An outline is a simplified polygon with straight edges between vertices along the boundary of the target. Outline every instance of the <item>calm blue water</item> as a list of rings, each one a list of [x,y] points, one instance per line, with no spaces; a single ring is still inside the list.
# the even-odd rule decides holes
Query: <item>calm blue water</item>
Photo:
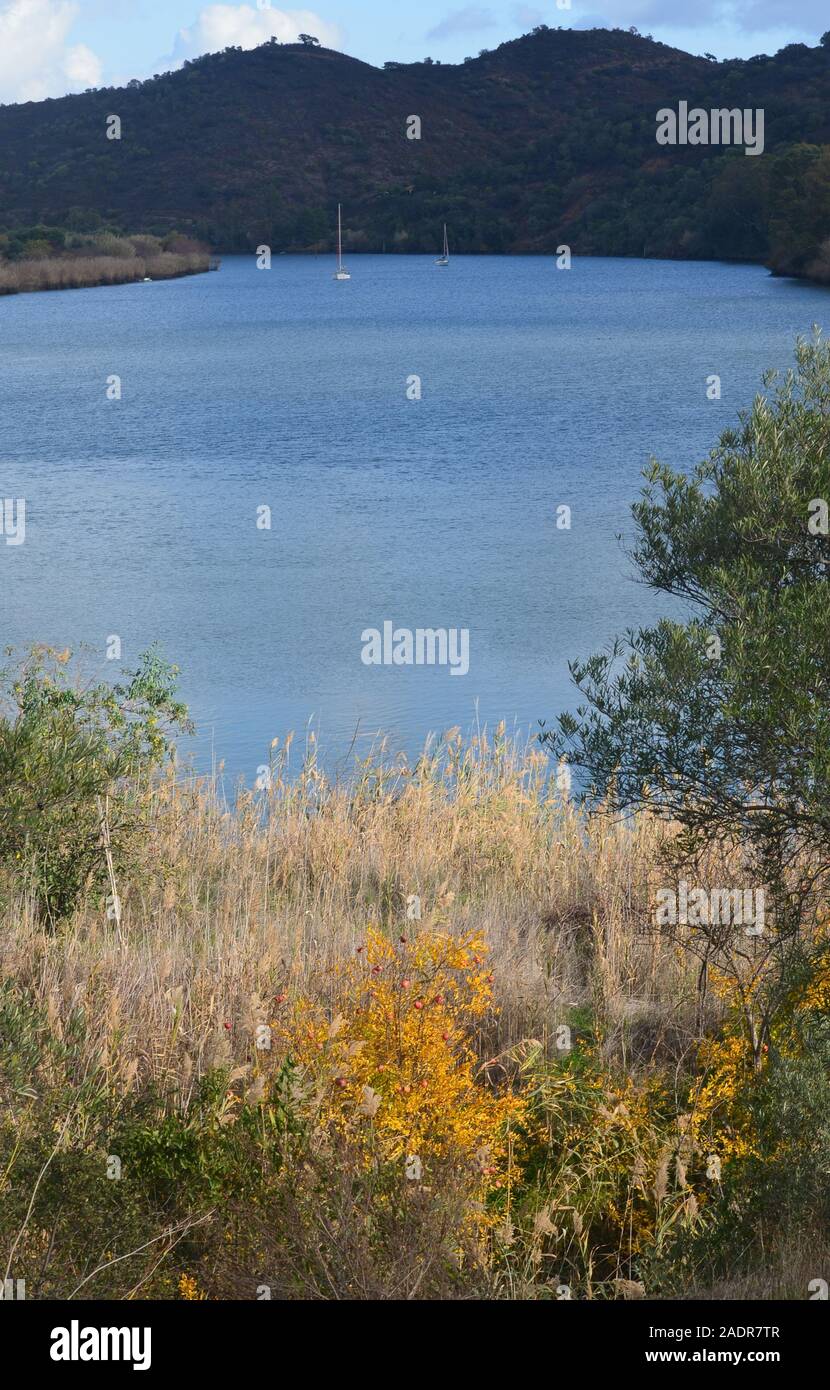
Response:
[[[504,719],[525,729],[575,703],[566,661],[601,647],[620,629],[655,617],[659,602],[636,584],[617,540],[650,454],[685,468],[697,461],[757,391],[764,367],[788,365],[794,336],[830,319],[828,293],[736,265],[581,259],[566,273],[550,258],[457,258],[443,271],[428,258],[356,256],[350,283],[333,283],[329,258],[277,257],[270,272],[256,270],[254,258],[226,258],[221,272],[174,282],[0,298],[0,497],[27,498],[26,544],[0,547],[2,643],[90,644],[105,675],[119,669],[105,658],[107,636],[120,635],[126,667],[156,638],[182,669],[182,688],[201,730],[193,748],[199,767],[224,758],[227,774],[252,779],[274,736],[313,727],[330,762],[385,730],[394,749],[418,750],[428,732]],[[439,667],[366,667],[361,661],[361,631],[388,620],[405,627],[469,628],[471,670],[461,678]],[[708,374],[722,376],[722,400],[706,400]],[[560,503],[572,507],[571,531],[555,528]],[[257,507],[271,506],[271,531],[256,529]],[[106,380],[121,376],[122,400],[106,399]],[[406,380],[419,374],[423,398],[407,400]]]

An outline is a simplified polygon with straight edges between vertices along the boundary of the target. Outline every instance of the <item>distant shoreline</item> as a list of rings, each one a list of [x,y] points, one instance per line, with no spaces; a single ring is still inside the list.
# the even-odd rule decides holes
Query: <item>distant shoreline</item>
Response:
[[[153,260],[125,261],[118,257],[99,257],[89,260],[76,260],[69,258],[49,258],[11,263],[0,262],[0,297],[21,294],[171,280],[218,270],[221,257],[207,252],[182,255],[167,253]],[[795,280],[830,289],[830,275],[811,275],[779,270],[757,261],[746,261],[729,258],[694,258],[702,262],[757,266],[775,278]],[[583,253],[580,258],[659,261],[682,264],[688,263],[687,258],[653,255],[643,256],[608,256],[597,253]],[[457,252],[455,259],[486,256],[501,259],[545,256],[552,253],[528,252]],[[397,258],[429,258],[431,252],[373,251],[354,249],[348,252],[350,257],[384,255]],[[273,256],[299,256],[320,259],[331,258],[331,250],[296,249],[277,252]],[[235,249],[224,254],[242,257],[255,254]]]
[[[219,268],[219,262],[206,243],[173,232],[161,237],[146,233],[127,234],[104,227],[92,231],[39,224],[32,227],[0,234],[0,295],[83,288],[171,279]]]
[[[773,278],[798,280],[804,283],[830,288],[830,261],[813,273],[799,273],[792,270],[780,269],[761,260],[721,256],[673,256],[650,254],[644,256],[592,251],[574,253],[574,259],[612,259],[636,262],[640,260],[657,261],[682,265],[691,263],[754,266],[767,271]],[[506,251],[458,251],[452,253],[452,259],[465,259],[469,257],[485,257],[497,259],[544,258],[557,259],[554,251],[510,250]],[[404,259],[432,258],[435,252],[428,250],[376,249],[348,247],[344,245],[344,257],[351,259],[364,256],[385,256]],[[327,246],[286,249],[272,252],[272,260],[284,256],[298,256],[324,259],[333,257],[336,253]],[[221,254],[228,256],[255,256],[254,250],[241,250],[237,247],[223,249]]]
[[[178,256],[166,254],[154,261],[125,261],[116,257],[98,257],[88,261],[57,258],[0,264],[0,296],[137,283],[148,281],[167,280],[205,273],[218,267],[211,256]]]

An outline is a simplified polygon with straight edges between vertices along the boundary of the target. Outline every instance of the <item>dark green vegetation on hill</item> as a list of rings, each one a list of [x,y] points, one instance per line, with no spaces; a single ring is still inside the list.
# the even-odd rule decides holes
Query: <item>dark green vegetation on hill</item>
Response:
[[[460,252],[549,252],[564,240],[578,253],[763,260],[782,272],[830,276],[830,176],[830,46],[789,45],[774,56],[713,62],[624,31],[541,29],[457,66],[426,62],[379,69],[328,49],[270,43],[250,52],[231,48],[144,83],[0,109],[0,205],[6,228],[43,223],[86,228],[90,218],[161,234],[173,229],[205,239],[218,248],[248,250],[265,241],[278,250],[329,249],[336,201],[344,202],[346,250],[430,251],[440,244],[441,222],[449,221],[453,249]],[[682,100],[701,108],[764,108],[765,154],[748,158],[740,148],[658,146],[655,137],[655,113]],[[115,113],[123,120],[123,139],[106,139],[106,118]],[[422,119],[422,140],[406,139],[406,118],[415,113]]]

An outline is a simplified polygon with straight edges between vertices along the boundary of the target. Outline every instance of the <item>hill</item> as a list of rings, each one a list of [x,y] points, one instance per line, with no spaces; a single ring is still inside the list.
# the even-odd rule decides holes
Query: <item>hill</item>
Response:
[[[91,231],[103,224],[164,235],[173,230],[204,239],[221,250],[250,249],[265,241],[279,251],[330,248],[335,202],[344,202],[346,250],[433,251],[446,219],[455,252],[549,252],[565,240],[577,253],[766,260],[782,272],[816,272],[830,227],[830,46],[789,45],[774,56],[715,62],[622,30],[555,30],[543,27],[457,66],[426,62],[378,68],[328,49],[271,42],[251,51],[229,49],[141,83],[0,109],[0,220],[7,229],[46,224]],[[759,159],[732,147],[657,145],[655,112],[684,100],[691,106],[764,109],[766,149]],[[121,139],[107,139],[107,118],[116,113],[122,122]],[[406,138],[410,114],[421,119],[421,139]]]

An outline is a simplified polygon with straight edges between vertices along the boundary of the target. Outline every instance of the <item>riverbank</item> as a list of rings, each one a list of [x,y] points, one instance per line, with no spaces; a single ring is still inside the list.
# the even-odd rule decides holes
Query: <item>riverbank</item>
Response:
[[[0,263],[0,295],[81,288],[157,280],[165,280],[207,272],[211,267],[209,254],[186,255],[164,254],[151,260],[138,259],[126,261],[113,257],[101,257],[80,261],[51,258],[13,263]]]
[[[80,235],[53,228],[36,228],[22,234],[10,234],[0,237],[0,295],[81,288],[169,279],[203,273],[219,266],[207,247],[189,238],[172,236],[162,239],[149,235],[122,236],[109,232],[92,235]]]

